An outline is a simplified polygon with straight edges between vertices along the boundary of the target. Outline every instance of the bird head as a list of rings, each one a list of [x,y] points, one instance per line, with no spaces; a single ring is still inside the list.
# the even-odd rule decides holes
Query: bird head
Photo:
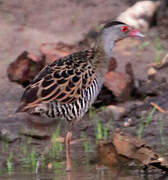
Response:
[[[144,37],[144,35],[137,30],[122,22],[118,21],[113,21],[106,24],[105,24],[100,33],[100,40],[99,42],[104,49],[107,55],[107,56],[111,56],[112,50],[113,47],[115,43],[125,38],[130,37]]]
[[[104,25],[104,27],[102,29],[101,33],[104,37],[105,39],[105,37],[111,39],[115,42],[117,42],[125,38],[130,37],[143,37],[145,36],[141,33],[136,29],[135,29],[124,23],[119,21],[113,21],[111,22],[110,22]]]

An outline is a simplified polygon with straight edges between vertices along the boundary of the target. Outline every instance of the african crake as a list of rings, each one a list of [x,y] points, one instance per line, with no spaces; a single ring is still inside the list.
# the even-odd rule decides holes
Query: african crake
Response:
[[[70,149],[69,145],[72,133],[71,134],[72,128],[74,123],[80,120],[95,100],[101,89],[103,82],[104,74],[106,73],[108,64],[110,59],[112,55],[112,49],[115,43],[116,42],[127,37],[143,36],[140,32],[121,22],[115,21],[111,22],[106,24],[102,29],[95,43],[95,47],[91,49],[83,51],[77,52],[68,56],[59,59],[54,62],[46,67],[34,78],[29,86],[25,90],[21,99],[20,105],[17,111],[22,112],[28,112],[32,114],[37,114],[51,118],[59,118],[57,117],[65,118],[69,123],[69,131],[66,137],[66,148],[67,166],[67,170],[71,170],[70,155],[69,157]]]

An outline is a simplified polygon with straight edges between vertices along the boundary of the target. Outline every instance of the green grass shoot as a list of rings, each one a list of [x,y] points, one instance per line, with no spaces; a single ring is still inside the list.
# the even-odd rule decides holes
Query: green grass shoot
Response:
[[[90,107],[92,108],[89,108],[89,118],[91,118],[92,119],[96,114],[95,108],[94,107]]]
[[[13,156],[13,152],[10,152],[9,156],[7,160],[7,165],[8,173],[11,174],[13,169],[12,160]]]
[[[156,110],[153,106],[153,108],[149,113],[147,117],[144,122],[146,127],[149,125],[152,119],[154,113],[155,113]]]
[[[33,172],[35,172],[36,171],[36,167],[37,159],[35,150],[32,150],[31,155],[30,153],[31,165]]]
[[[161,63],[161,56],[165,51],[165,50],[158,37],[157,36],[154,40],[154,44],[155,58],[155,63],[157,64]]]
[[[63,144],[62,143],[57,141],[58,136],[59,138],[60,130],[60,125],[57,126],[59,127],[57,127],[55,132],[53,133],[52,138],[52,145],[51,152],[51,156],[54,157],[59,153],[63,151]]]
[[[137,130],[138,135],[138,139],[141,139],[145,128],[149,126],[147,125],[149,125],[156,110],[154,107],[148,114],[146,120],[144,116],[142,116],[142,119],[141,117],[140,122],[138,126],[138,132]]]
[[[100,122],[96,122],[96,140],[99,140],[104,139],[104,140],[108,138],[108,129],[106,125],[102,125]]]
[[[165,154],[164,153],[166,149],[166,143],[165,138],[163,134],[164,121],[162,120],[160,120],[159,125],[159,131],[162,148],[161,146],[161,154]]]
[[[150,42],[149,41],[145,41],[139,45],[139,49],[142,50],[143,50],[150,45]]]
[[[3,153],[6,152],[6,151],[8,147],[8,143],[4,141],[2,143],[2,151]]]
[[[99,140],[103,138],[103,131],[102,124],[99,122],[97,122],[96,125],[96,139]]]

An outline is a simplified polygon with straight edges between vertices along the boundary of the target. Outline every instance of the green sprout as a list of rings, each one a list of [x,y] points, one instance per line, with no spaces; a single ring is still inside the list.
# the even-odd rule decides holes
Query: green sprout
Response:
[[[56,176],[55,177],[58,177],[59,180],[61,178],[57,175],[63,175],[63,170],[64,166],[62,162],[54,161],[52,163],[53,170]],[[57,179],[58,178],[56,178],[56,179]]]
[[[34,149],[31,149],[31,152],[28,151],[28,145],[30,145],[32,141],[32,138],[28,138],[26,145],[25,143],[21,146],[21,150],[23,154],[23,158],[22,156],[21,160],[23,163],[23,168],[32,169],[33,171],[34,173],[36,169],[36,165],[37,159],[36,153]]]
[[[154,107],[149,113],[145,121],[144,122],[146,127],[149,125],[152,119],[154,112],[155,114],[156,109]]]
[[[143,119],[142,117],[138,126],[138,133],[137,131],[138,135],[138,139],[141,139],[142,137],[142,136],[144,130],[144,126]]]
[[[30,138],[29,136],[27,143],[29,146],[31,144],[32,140],[31,136]]]
[[[149,125],[152,119],[154,112],[155,114],[156,109],[154,107],[148,114],[147,118],[145,120],[144,116],[142,117],[138,126],[138,138],[141,139],[142,137],[143,132],[146,126],[147,127]]]
[[[33,172],[37,171],[36,170],[37,159],[35,150],[32,150],[32,151],[30,155],[31,165]]]
[[[2,146],[2,151],[3,153],[6,152],[6,151],[8,147],[8,143],[3,141]]]
[[[106,139],[108,138],[108,130],[107,126],[103,126],[103,139],[107,140]]]
[[[161,120],[159,123],[159,131],[161,142],[162,147],[161,150],[162,155],[163,154],[165,150],[166,141],[165,140],[164,135],[163,137],[163,132],[164,122]]]
[[[142,50],[146,48],[146,47],[150,45],[150,42],[148,41],[146,41],[144,42],[139,45],[139,49]]]
[[[96,122],[96,139],[98,140],[103,139],[107,139],[108,135],[108,129],[106,125],[102,125],[100,122]]]
[[[103,138],[103,130],[102,126],[100,122],[97,122],[96,125],[96,139],[99,140]]]
[[[8,173],[11,174],[13,169],[12,160],[13,156],[13,152],[10,152],[9,156],[7,160],[7,165]]]
[[[158,37],[157,36],[154,40],[154,44],[155,54],[155,62],[156,64],[160,64],[161,62],[161,56],[164,52],[165,50],[160,41]]]
[[[90,151],[90,143],[87,137],[84,133],[81,133],[80,136],[83,140],[84,138],[83,144],[84,152],[87,153]]]
[[[63,151],[63,144],[62,143],[57,141],[58,136],[59,138],[60,127],[59,125],[54,133],[53,132],[52,139],[52,145],[51,152],[51,156],[54,157],[58,154],[56,153],[59,153]]]
[[[90,119],[94,118],[94,117],[96,114],[95,108],[94,107],[90,107],[92,108],[89,108],[89,118],[92,118]]]

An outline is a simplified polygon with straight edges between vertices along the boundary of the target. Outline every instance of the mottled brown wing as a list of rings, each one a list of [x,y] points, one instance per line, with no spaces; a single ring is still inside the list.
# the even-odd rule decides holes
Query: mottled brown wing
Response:
[[[78,52],[55,61],[55,62],[48,66],[43,69],[34,79],[31,83],[26,89],[21,99],[21,104],[18,111],[25,111],[30,108],[37,106],[40,103],[53,101],[55,100],[61,104],[72,103],[80,97],[83,90],[90,86],[93,81],[95,77],[95,73],[91,61],[93,57],[91,51],[85,51],[81,52]]]

